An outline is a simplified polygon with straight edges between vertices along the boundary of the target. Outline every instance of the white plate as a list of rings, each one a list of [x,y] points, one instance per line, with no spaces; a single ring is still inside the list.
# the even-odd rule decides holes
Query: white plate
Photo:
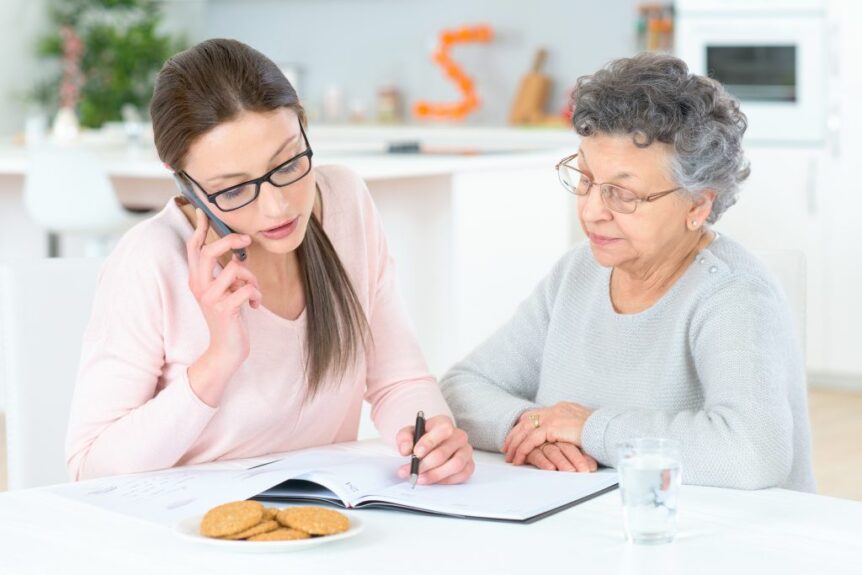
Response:
[[[176,532],[182,537],[204,545],[208,545],[229,551],[259,553],[271,553],[295,551],[352,537],[361,532],[363,527],[360,521],[355,516],[349,515],[350,526],[347,531],[333,535],[286,541],[235,541],[212,538],[201,535],[199,531],[200,523],[203,516],[192,517],[181,520],[176,526]]]

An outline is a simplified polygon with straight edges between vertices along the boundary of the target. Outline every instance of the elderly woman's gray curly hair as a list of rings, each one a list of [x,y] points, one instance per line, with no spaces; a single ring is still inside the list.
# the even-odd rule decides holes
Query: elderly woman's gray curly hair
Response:
[[[591,75],[579,78],[573,93],[573,123],[578,135],[608,134],[613,135],[631,134],[636,145],[645,147],[657,141],[672,145],[671,176],[675,182],[693,196],[711,189],[716,193],[708,223],[713,223],[736,201],[740,183],[748,177],[750,169],[741,144],[747,121],[736,100],[715,80],[690,73],[684,61],[668,55],[643,53],[634,57],[615,60],[603,69]]]

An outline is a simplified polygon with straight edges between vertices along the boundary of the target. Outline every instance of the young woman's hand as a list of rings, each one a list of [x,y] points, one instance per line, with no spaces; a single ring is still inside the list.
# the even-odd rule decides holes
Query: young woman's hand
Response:
[[[400,454],[405,457],[415,453],[420,459],[418,485],[435,484],[453,484],[462,483],[468,479],[474,471],[473,448],[469,443],[466,432],[456,427],[451,418],[445,415],[438,415],[427,420],[425,433],[414,447],[413,442],[414,426],[409,426],[401,429],[396,436],[396,441]],[[399,468],[398,475],[406,480],[410,475],[410,463]]]
[[[219,258],[233,249],[248,247],[252,241],[247,235],[231,234],[205,245],[205,239],[210,225],[206,216],[199,208],[196,212],[196,226],[193,234],[187,243],[189,270],[189,287],[199,305],[209,329],[210,340],[208,350],[189,370],[189,377],[193,388],[200,398],[212,406],[217,404],[227,380],[242,364],[250,353],[247,328],[241,314],[242,307],[248,303],[254,309],[261,305],[262,296],[257,278],[235,257],[214,278],[214,270]]]

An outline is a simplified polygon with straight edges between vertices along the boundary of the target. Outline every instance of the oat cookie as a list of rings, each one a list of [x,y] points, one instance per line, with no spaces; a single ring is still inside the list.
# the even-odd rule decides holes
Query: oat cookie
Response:
[[[264,520],[275,520],[278,512],[280,510],[277,508],[265,508],[264,511]]]
[[[203,536],[220,538],[246,530],[260,523],[263,517],[263,506],[260,502],[252,501],[235,501],[218,506],[208,511],[201,521],[200,531]]]
[[[248,541],[280,541],[306,539],[310,538],[309,534],[305,532],[293,529],[285,528],[280,528],[273,531],[249,538]]]
[[[273,531],[280,528],[280,524],[274,520],[268,520],[264,519],[262,522],[248,529],[232,535],[225,536],[224,539],[229,540],[240,540],[245,539]]]
[[[276,518],[280,524],[293,529],[297,529],[313,535],[330,535],[347,531],[349,527],[349,519],[343,514],[337,511],[320,507],[288,507],[280,510]]]

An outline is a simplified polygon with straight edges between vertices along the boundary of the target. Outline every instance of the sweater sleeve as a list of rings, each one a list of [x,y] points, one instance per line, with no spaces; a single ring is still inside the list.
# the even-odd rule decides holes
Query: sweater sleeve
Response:
[[[371,416],[382,438],[390,444],[394,443],[397,432],[402,428],[414,424],[417,411],[424,411],[426,418],[441,415],[452,416],[436,380],[429,372],[398,288],[395,263],[390,253],[379,215],[363,182],[357,177],[368,245],[369,277],[373,287],[368,314],[368,320],[371,336],[366,353],[366,388],[365,399],[372,405]]]
[[[585,451],[605,465],[616,465],[616,443],[635,437],[664,437],[679,440],[682,447],[683,478],[687,483],[745,489],[765,488],[781,484],[789,474],[793,458],[793,424],[787,386],[798,377],[791,370],[801,370],[800,352],[794,337],[788,310],[776,292],[763,282],[740,279],[721,288],[700,306],[692,321],[689,338],[697,375],[704,397],[703,409],[671,412],[609,407],[597,409],[585,423],[582,440]]]
[[[506,436],[522,413],[537,406],[535,400],[540,381],[541,367],[551,314],[563,271],[570,257],[566,255],[540,283],[526,300],[520,304],[513,317],[463,360],[451,368],[441,381],[441,388],[455,415],[456,423],[467,432],[473,445],[478,448],[491,451],[500,451]]]
[[[67,468],[73,480],[79,480],[113,474],[129,473],[172,467],[184,455],[216,411],[198,398],[191,389],[186,372],[159,391],[158,386],[165,358],[163,338],[165,311],[163,301],[164,278],[152,258],[145,255],[154,248],[140,249],[140,242],[153,241],[134,229],[106,261],[101,273],[93,304],[93,310],[83,340],[80,366],[72,402],[66,445]]]

